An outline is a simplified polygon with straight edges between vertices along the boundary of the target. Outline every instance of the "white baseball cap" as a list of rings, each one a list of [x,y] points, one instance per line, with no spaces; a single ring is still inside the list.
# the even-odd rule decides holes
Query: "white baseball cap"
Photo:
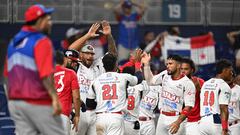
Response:
[[[84,45],[81,50],[81,52],[84,52],[91,53],[95,54],[95,50],[93,46],[88,44],[86,45]]]
[[[66,33],[66,37],[69,38],[81,32],[80,31],[80,30],[72,27],[68,29]]]

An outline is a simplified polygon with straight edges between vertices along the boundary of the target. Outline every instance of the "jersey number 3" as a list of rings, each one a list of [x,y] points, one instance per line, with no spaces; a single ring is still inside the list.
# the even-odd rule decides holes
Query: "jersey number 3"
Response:
[[[102,86],[103,93],[102,94],[103,100],[104,100],[118,99],[116,88],[116,84],[109,85],[107,84]]]
[[[62,92],[64,88],[64,84],[63,80],[64,78],[64,74],[59,74],[61,75],[56,75],[58,76],[54,75],[55,82],[55,86],[57,89],[58,94],[59,93]]]

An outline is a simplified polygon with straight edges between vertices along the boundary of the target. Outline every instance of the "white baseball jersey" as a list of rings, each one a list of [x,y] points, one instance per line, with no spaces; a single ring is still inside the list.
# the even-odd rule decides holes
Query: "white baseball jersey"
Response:
[[[128,97],[126,105],[126,114],[124,115],[124,119],[128,121],[134,121],[138,120],[139,110],[140,101],[141,96],[140,91],[146,91],[147,89],[147,85],[146,81],[141,81],[143,82],[135,86],[129,86],[128,89],[127,87]]]
[[[159,102],[159,106],[160,106],[162,111],[170,112],[172,111],[181,112],[183,107],[183,103],[186,105],[184,106],[189,106],[193,107],[195,103],[195,86],[193,83],[187,76],[183,75],[181,79],[175,80],[172,79],[171,75],[168,75],[166,70],[153,77],[151,84],[157,84],[162,85],[162,90]]]
[[[89,91],[88,96],[89,99],[96,99],[97,105],[95,112],[118,112],[123,110],[125,106],[126,100],[127,85],[133,86],[137,84],[137,77],[133,76],[129,74],[122,74],[115,72],[106,72],[108,73],[104,73],[95,79],[92,84]]]
[[[154,112],[153,112],[155,108],[156,108],[158,104],[159,98],[161,91],[162,87],[159,85],[155,86],[148,86],[148,91],[145,92],[147,93],[144,93],[143,97],[140,104],[140,111],[139,116],[142,116],[154,118],[155,116],[154,117]]]
[[[230,101],[231,92],[230,88],[227,83],[223,80],[218,78],[213,78],[211,79],[210,79],[204,83],[201,89],[200,100],[200,115],[201,117],[206,116],[212,114],[220,114],[220,109],[219,104],[228,105]]]
[[[78,72],[77,70],[78,81],[80,89],[80,93],[82,101],[86,104],[86,99],[89,89],[90,86],[92,81],[97,77],[103,73],[105,72],[105,70],[103,66],[102,59],[103,58],[98,58],[100,59],[96,59],[92,65],[88,68],[85,66],[80,62],[79,65]]]
[[[231,87],[231,97],[230,102],[228,106],[229,112],[229,122],[233,122],[235,120],[240,120],[240,87],[239,85],[235,85],[232,89]]]

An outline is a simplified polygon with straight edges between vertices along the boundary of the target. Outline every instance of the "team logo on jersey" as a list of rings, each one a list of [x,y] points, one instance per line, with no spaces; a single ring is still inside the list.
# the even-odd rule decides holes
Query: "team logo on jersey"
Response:
[[[143,100],[143,102],[145,102],[151,104],[156,104],[156,99],[154,98],[150,98],[152,97],[145,96]]]
[[[225,92],[225,94],[224,92],[225,98],[230,99],[230,95],[231,96],[229,92]]]
[[[205,107],[204,110],[204,114],[207,115],[211,114],[211,111],[212,109],[208,107]]]
[[[125,26],[127,28],[136,28],[136,23],[133,21],[122,21],[122,22]]]
[[[190,95],[189,96],[193,94],[194,93],[190,91],[186,93],[188,94],[186,95]]]
[[[153,107],[154,109],[157,104],[156,99],[148,97],[145,96],[143,100],[141,102],[141,107],[145,108],[147,110],[151,110]]]
[[[163,105],[169,106],[170,107],[175,110],[177,110],[177,103],[175,102],[169,101],[168,99],[164,99],[163,101]]]
[[[81,85],[85,85],[90,86],[91,82],[92,81],[88,79],[83,76],[79,76],[78,78],[79,82]]]
[[[211,83],[215,83],[215,80],[214,79],[209,82]]]
[[[110,101],[107,101],[105,105],[107,108],[108,113],[109,112],[113,110],[114,109],[113,104],[116,104],[114,103],[116,102],[113,103],[113,102],[109,100]]]
[[[162,91],[161,97],[166,98],[177,103],[180,103],[180,96],[175,95],[166,91]]]
[[[178,84],[180,85],[176,86],[178,89],[183,89],[183,88],[182,84]]]
[[[230,114],[233,114],[234,109],[232,107],[228,107],[228,110]]]

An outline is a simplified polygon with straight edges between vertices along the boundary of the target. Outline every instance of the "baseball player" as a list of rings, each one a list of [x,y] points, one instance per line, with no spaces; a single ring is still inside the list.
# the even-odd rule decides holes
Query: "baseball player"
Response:
[[[139,110],[140,101],[141,97],[142,94],[141,94],[144,89],[145,91],[143,84],[144,86],[143,82],[139,84],[134,86],[128,86],[127,91],[127,100],[125,108],[126,109],[124,115],[124,135],[139,135],[140,128],[140,124],[138,120]],[[123,69],[122,73],[127,73],[132,75],[136,74],[135,73],[135,69],[137,70],[140,71],[141,67],[138,63],[135,63],[135,68],[132,66],[128,66],[124,68]]]
[[[140,126],[140,135],[155,135],[155,124],[154,120],[155,114],[154,116],[154,111],[157,107],[159,99],[159,98],[161,91],[161,87],[160,85],[152,86],[148,86],[147,84],[143,85],[146,87],[147,91],[144,91],[143,98],[141,99],[140,108],[139,116]]]
[[[83,44],[92,37],[95,37],[99,35],[96,33],[101,25],[102,27],[102,33],[107,36],[108,44],[108,53],[115,54],[116,56],[117,52],[114,40],[111,34],[111,28],[108,22],[107,21],[103,21],[100,23],[102,24],[96,23],[92,25],[87,34],[84,35],[84,36],[77,40],[71,45],[70,45],[69,49],[74,49],[78,51],[80,51],[80,59],[81,61],[78,68],[77,73],[80,90],[81,98],[83,106],[80,112],[81,118],[80,116],[79,130],[78,135],[95,135],[96,133],[95,121],[96,117],[95,113],[92,109],[83,107],[85,103],[86,105],[86,99],[89,89],[91,83],[94,79],[106,71],[103,67],[102,58],[97,58],[99,59],[94,60],[94,57],[95,51],[92,45],[86,44],[88,45]]]
[[[229,121],[228,119],[229,124],[229,128],[231,135],[238,135],[240,132],[240,86],[235,83],[235,78],[233,79],[228,83],[231,89],[231,97],[230,102],[228,106],[229,114]]]
[[[161,107],[161,114],[158,121],[156,135],[164,135],[175,134],[180,135],[184,134],[184,131],[183,124],[181,124],[189,113],[195,102],[195,87],[192,81],[186,76],[180,73],[181,61],[181,57],[177,55],[172,55],[168,56],[166,64],[167,66],[167,70],[162,72],[159,74],[155,76],[152,75],[149,64],[150,58],[151,58],[149,54],[145,53],[144,52],[142,59],[142,63],[144,66],[144,76],[148,83],[154,85],[162,85],[162,90],[159,102],[159,106]],[[183,104],[185,105],[183,108]]]
[[[56,72],[54,73],[55,85],[56,89],[62,108],[62,112],[61,117],[63,121],[63,124],[66,135],[69,135],[70,133],[70,121],[69,117],[72,110],[72,101],[73,101],[75,113],[75,115],[73,119],[73,129],[74,127],[76,132],[78,129],[78,125],[80,117],[80,100],[79,87],[76,73],[73,70],[65,68],[67,66],[65,65],[70,65],[68,59],[72,60],[73,59],[72,57],[66,58],[64,58],[64,54],[62,52],[58,51],[56,53]],[[74,53],[74,51],[70,50],[68,50],[64,53],[70,56],[70,53]]]
[[[113,55],[109,53],[103,57],[103,62],[106,73],[103,74],[96,78],[93,82],[89,91],[87,101],[87,106],[91,108],[95,108],[96,107],[95,111],[97,115],[96,124],[97,135],[123,135],[124,133],[123,111],[124,110],[126,102],[127,92],[126,88],[128,85],[132,86],[137,85],[138,81],[137,77],[124,73],[119,73],[115,72],[117,68],[117,59],[116,55]]]
[[[79,52],[75,50],[71,49],[73,50],[65,50],[64,53],[65,58],[66,56],[65,62],[66,60],[65,64],[66,62],[65,66],[66,68],[74,70],[76,73],[79,66],[79,60],[80,62],[79,56]]]
[[[138,120],[139,112],[139,108],[141,95],[141,91],[145,90],[144,89],[143,82],[142,83],[135,86],[129,86],[127,89],[127,94],[128,96],[126,104],[127,103],[126,107],[127,105],[127,111],[125,115],[124,113],[124,127],[125,125],[124,135],[139,135],[140,128],[140,124]]]
[[[199,126],[200,134],[203,135],[208,134],[215,135],[213,134],[221,135],[219,134],[226,135],[228,134],[228,105],[230,101],[231,90],[227,83],[224,81],[231,81],[233,73],[233,69],[231,64],[232,63],[227,60],[221,60],[216,63],[216,77],[210,79],[204,83],[201,89],[200,100],[200,114],[201,118]]]
[[[200,135],[198,124],[198,122],[200,119],[200,90],[204,82],[204,80],[192,75],[194,74],[196,69],[195,66],[194,62],[191,59],[187,58],[183,58],[182,61],[181,68],[181,72],[184,74],[193,81],[194,84],[196,89],[195,101],[195,105],[194,106],[187,117],[186,130],[186,135],[192,135],[192,134],[196,135]]]
[[[61,117],[59,116],[61,113],[61,107],[54,85],[53,72],[54,74],[54,59],[52,42],[47,35],[50,34],[52,25],[51,18],[51,14],[54,9],[52,8],[47,8],[42,5],[38,4],[30,6],[26,11],[25,14],[25,24],[11,42],[8,47],[7,65],[9,96],[9,107],[11,115],[15,122],[16,126],[16,132],[20,135],[34,135],[38,134],[51,135],[63,135],[65,134],[63,129]]]
[[[140,100],[142,96],[141,97],[143,89],[145,91],[143,82],[135,86],[128,86],[127,91],[127,95],[126,110],[124,116],[124,124],[125,126],[124,135],[138,135],[140,130],[140,124],[138,120],[139,110]],[[136,74],[135,71],[140,71],[141,69],[141,64],[140,59],[141,61],[142,50],[137,48],[135,52],[131,54],[131,57],[128,62],[123,65],[119,67],[120,72],[124,73],[128,73],[132,75]],[[141,71],[140,74],[142,74]]]

